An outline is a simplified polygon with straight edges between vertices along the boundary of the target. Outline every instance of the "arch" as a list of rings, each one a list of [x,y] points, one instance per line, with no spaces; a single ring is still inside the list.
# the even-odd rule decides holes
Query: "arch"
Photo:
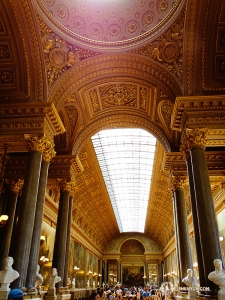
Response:
[[[176,77],[163,66],[152,59],[135,53],[118,53],[114,54],[108,54],[98,55],[86,59],[73,66],[73,67],[65,72],[54,84],[47,100],[54,103],[58,111],[59,111],[69,97],[75,93],[79,93],[80,89],[88,84],[93,83],[100,79],[107,80],[108,77],[112,80],[117,77],[123,77],[126,81],[130,78],[137,81],[142,80],[149,86],[153,84],[161,90],[174,102],[176,97],[183,94],[183,92],[181,84]]]
[[[100,117],[84,129],[79,135],[74,145],[72,150],[72,154],[78,154],[87,140],[89,138],[99,131],[105,129],[120,128],[124,127],[131,128],[141,128],[147,131],[156,137],[162,144],[166,151],[170,152],[170,146],[167,138],[163,132],[152,122],[145,116],[138,115],[127,110],[123,110],[115,113],[114,115],[106,113]]]

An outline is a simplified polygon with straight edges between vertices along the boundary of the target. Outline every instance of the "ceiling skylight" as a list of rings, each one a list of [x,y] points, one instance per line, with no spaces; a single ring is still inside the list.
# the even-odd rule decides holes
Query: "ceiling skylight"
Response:
[[[155,152],[156,138],[144,130],[135,128],[127,128],[123,129],[114,129],[104,130],[96,134],[92,138],[93,144],[108,192],[119,228],[120,232],[144,232],[148,203],[153,165]]]

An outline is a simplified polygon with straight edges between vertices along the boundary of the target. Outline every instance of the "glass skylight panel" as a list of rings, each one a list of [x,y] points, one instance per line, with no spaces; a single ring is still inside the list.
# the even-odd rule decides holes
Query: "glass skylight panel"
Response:
[[[96,134],[92,137],[92,141],[99,163],[114,212],[119,228],[120,232],[144,232],[148,203],[153,165],[155,152],[156,140],[153,136],[144,130],[135,128],[127,128],[123,129],[114,129],[104,130]]]

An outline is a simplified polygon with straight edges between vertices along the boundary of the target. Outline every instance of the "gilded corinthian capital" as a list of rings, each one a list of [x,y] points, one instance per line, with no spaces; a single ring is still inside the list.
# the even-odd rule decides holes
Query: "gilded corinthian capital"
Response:
[[[59,185],[61,190],[64,191],[68,191],[72,197],[74,195],[76,187],[76,185],[74,181],[60,180]]]
[[[10,191],[16,194],[20,194],[22,190],[24,182],[24,180],[19,179],[15,182],[16,181],[12,181],[8,183],[9,185],[9,187]]]
[[[188,182],[187,177],[175,176],[171,176],[170,180],[171,186],[171,188],[173,191],[177,189],[185,189],[185,188],[188,184]]]
[[[205,128],[199,129],[200,128],[196,128],[194,129],[187,129],[182,139],[182,149],[186,151],[198,146],[203,147],[207,144],[206,136],[208,132]]]
[[[55,156],[55,152],[53,149],[53,145],[45,136],[41,137],[38,136],[34,134],[26,134],[24,135],[27,142],[28,147],[30,151],[38,151],[42,153],[44,157],[44,160],[49,161]]]

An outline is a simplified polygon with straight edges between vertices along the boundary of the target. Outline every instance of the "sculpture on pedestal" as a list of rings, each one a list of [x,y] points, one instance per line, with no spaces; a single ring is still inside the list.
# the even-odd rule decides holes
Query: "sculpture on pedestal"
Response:
[[[193,272],[193,270],[192,269],[188,269],[187,272],[187,276],[182,279],[182,283],[183,282],[189,287],[197,287],[198,285],[198,281],[196,277],[194,277]]]
[[[187,276],[182,279],[182,283],[183,281],[189,288],[193,288],[193,290],[188,289],[188,295],[187,299],[196,299],[196,287],[198,287],[198,281],[196,277],[194,277],[193,272],[193,270],[192,269],[188,269],[187,272]]]
[[[223,269],[222,265],[222,261],[220,259],[216,259],[213,261],[215,268],[215,270],[208,275],[208,279],[212,281],[219,286],[220,289],[218,293],[219,297],[219,299],[225,299],[225,272]]]
[[[55,288],[55,284],[61,281],[61,277],[58,276],[58,273],[56,268],[52,268],[51,273],[51,275],[47,277],[47,282],[49,285],[49,289],[51,289]]]
[[[0,270],[0,291],[10,291],[9,284],[19,277],[19,273],[15,270],[12,267],[14,261],[12,257],[6,257],[4,261],[4,268],[1,272]]]
[[[41,266],[37,265],[36,276],[35,287],[37,288],[41,287],[40,286],[43,282],[43,276],[39,273],[40,269],[40,267]]]

